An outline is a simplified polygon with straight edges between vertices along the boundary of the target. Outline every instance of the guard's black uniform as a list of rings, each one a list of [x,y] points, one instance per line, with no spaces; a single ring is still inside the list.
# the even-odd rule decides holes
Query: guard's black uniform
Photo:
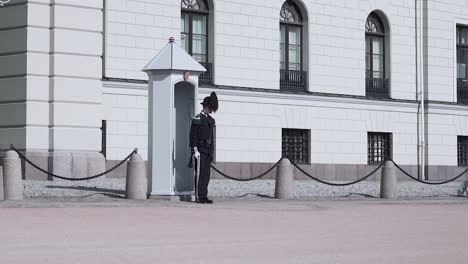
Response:
[[[190,146],[193,155],[193,148],[196,146],[200,154],[200,173],[198,182],[198,186],[194,186],[198,189],[198,195],[197,199],[201,201],[207,199],[208,191],[208,187],[210,176],[211,162],[213,161],[214,147],[214,140],[215,119],[208,114],[201,112],[201,113],[193,117],[192,122],[190,133]]]

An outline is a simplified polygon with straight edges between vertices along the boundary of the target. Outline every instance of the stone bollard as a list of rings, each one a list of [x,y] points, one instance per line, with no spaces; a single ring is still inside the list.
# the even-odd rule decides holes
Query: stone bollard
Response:
[[[398,196],[398,182],[396,176],[396,169],[394,164],[390,161],[386,161],[383,167],[382,168],[381,183],[380,190],[380,198],[385,198],[390,199],[397,198]]]
[[[289,160],[284,158],[280,162],[277,168],[276,180],[275,187],[275,198],[280,199],[289,199],[294,197],[294,173],[293,175],[294,170],[293,166]]]
[[[131,199],[142,200],[147,199],[147,176],[145,163],[140,154],[133,154],[130,159],[127,163],[126,191],[126,198]]]
[[[3,201],[4,199],[4,191],[3,176],[3,168],[4,167],[0,166],[0,201]]]
[[[465,193],[468,197],[468,180],[464,180],[461,184],[457,191],[457,194],[460,196],[464,195]]]
[[[4,200],[23,200],[23,192],[24,190],[22,178],[21,161],[18,155],[15,151],[11,150],[6,152],[5,158],[3,160],[3,173],[4,177],[3,181],[4,185]]]

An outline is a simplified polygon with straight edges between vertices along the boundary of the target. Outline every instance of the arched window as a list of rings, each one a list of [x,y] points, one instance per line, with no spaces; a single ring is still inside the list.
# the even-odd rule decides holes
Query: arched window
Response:
[[[209,56],[209,44],[210,40],[209,31],[210,31],[209,24],[210,13],[209,6],[206,0],[181,0],[181,45],[191,56],[205,67],[207,71],[203,73],[199,76],[199,85],[213,85],[213,68]]]
[[[181,18],[181,45],[193,58],[199,62],[204,63],[208,62],[208,19],[209,11],[207,3],[203,0],[181,0],[181,7],[182,11]]]
[[[382,20],[377,14],[373,12],[368,17],[365,26],[366,32],[365,36],[366,46],[366,95],[370,97],[382,97],[386,98],[389,97],[389,88],[388,81],[386,77],[386,71],[385,67],[386,63],[386,49],[385,45],[386,41],[386,36],[385,27]]]
[[[468,104],[468,26],[457,25],[457,75],[457,102],[461,104]]]
[[[303,71],[303,19],[299,8],[293,1],[289,0],[283,4],[280,13],[280,89],[304,91],[306,87],[305,83],[306,77]]]

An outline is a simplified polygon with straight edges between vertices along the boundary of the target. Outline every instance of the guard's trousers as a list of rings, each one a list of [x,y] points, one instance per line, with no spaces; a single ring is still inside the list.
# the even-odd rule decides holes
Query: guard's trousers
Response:
[[[211,158],[210,154],[200,153],[200,172],[199,179],[197,184],[198,192],[198,197],[203,197],[201,198],[207,197],[208,193],[208,185],[210,180],[211,162]]]

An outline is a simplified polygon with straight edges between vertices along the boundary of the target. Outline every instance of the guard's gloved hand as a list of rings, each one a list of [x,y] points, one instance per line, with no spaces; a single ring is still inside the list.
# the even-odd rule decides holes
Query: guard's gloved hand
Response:
[[[193,150],[193,156],[197,159],[201,158],[200,157],[200,154],[197,147],[194,147]]]

